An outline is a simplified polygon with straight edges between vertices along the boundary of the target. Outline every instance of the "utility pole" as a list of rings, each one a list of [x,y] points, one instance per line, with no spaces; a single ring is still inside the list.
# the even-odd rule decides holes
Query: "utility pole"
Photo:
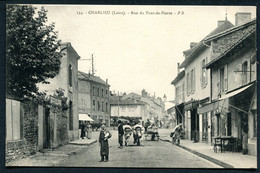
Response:
[[[92,54],[90,59],[79,59],[82,60],[92,61],[91,66],[92,66],[91,71],[92,69],[92,73],[93,77],[95,73],[94,64],[94,59],[93,54]]]
[[[94,77],[95,72],[94,65],[94,58],[92,53],[92,59],[91,57],[92,61],[92,74]]]

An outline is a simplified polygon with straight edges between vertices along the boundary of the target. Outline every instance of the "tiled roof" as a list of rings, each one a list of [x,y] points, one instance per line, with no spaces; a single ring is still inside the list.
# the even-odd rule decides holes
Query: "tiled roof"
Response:
[[[221,38],[221,37],[225,38],[226,37],[230,37],[230,35],[235,35],[234,38],[235,39],[230,38],[228,39],[232,41],[228,44],[227,42],[225,45],[225,50],[222,51],[221,54],[216,57],[211,61],[207,64],[204,66],[207,68],[209,68],[219,60],[223,58],[225,56],[238,45],[243,41],[248,38],[253,34],[255,33],[256,29],[255,24],[256,26],[256,20],[254,19],[242,25],[237,26],[230,29],[224,32],[218,34],[206,40],[222,39]]]
[[[171,83],[171,84],[175,85],[177,82],[185,76],[185,70],[181,71]]]
[[[78,71],[78,75],[79,81],[81,79],[95,82],[101,84],[108,86],[110,85],[108,84],[103,80],[99,77],[97,76],[93,76],[92,74],[88,74],[80,71]]]
[[[214,40],[215,39],[226,35],[230,33],[243,28],[249,25],[254,24],[256,23],[256,19],[253,19],[241,25],[237,26],[235,26],[222,32],[209,36],[204,39],[206,43],[207,42],[211,40]]]
[[[205,49],[206,47],[203,43],[204,39],[205,39],[216,34],[226,30],[233,27],[234,26],[231,22],[230,23],[227,19],[223,24],[219,26],[214,30],[211,32],[203,39],[196,45],[192,48],[191,47],[190,52],[188,55],[186,51],[184,54],[184,55],[186,54],[185,60],[184,60],[180,66],[180,68],[184,68],[185,67],[196,58],[197,53],[201,52],[200,51]]]

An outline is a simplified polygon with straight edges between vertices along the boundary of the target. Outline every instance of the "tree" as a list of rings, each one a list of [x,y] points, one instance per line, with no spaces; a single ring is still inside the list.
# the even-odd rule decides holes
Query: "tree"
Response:
[[[55,23],[47,24],[47,11],[43,7],[38,11],[36,13],[36,8],[29,5],[7,5],[6,14],[6,42],[7,46],[6,53],[7,81],[7,95],[21,98],[27,96],[32,96],[38,92],[37,83],[48,83],[46,79],[55,77],[59,73],[61,53],[58,50],[61,42],[57,39],[57,33],[54,29]]]

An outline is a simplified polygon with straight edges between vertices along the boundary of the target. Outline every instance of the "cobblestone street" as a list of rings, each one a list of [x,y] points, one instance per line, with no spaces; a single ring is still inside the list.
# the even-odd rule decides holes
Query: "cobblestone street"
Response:
[[[99,163],[100,158],[98,142],[86,148],[86,150],[76,155],[71,156],[54,166],[83,167],[138,167],[177,168],[220,168],[219,166],[192,154],[178,147],[172,145],[171,143],[162,141],[145,141],[143,146],[134,146],[134,145],[120,149],[118,148],[117,131],[111,130],[112,135],[113,135],[109,142],[110,142],[110,151],[109,162],[105,162]],[[98,137],[98,132],[94,132],[94,137]],[[129,143],[131,144],[133,143],[132,138]]]

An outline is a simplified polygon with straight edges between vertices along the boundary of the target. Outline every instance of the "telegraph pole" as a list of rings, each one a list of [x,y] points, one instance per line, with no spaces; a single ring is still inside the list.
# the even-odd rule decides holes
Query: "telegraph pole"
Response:
[[[93,54],[92,54],[90,59],[79,59],[82,60],[92,61],[91,65],[92,67],[91,68],[93,77],[95,73],[94,62],[94,58]]]
[[[94,58],[92,53],[92,59],[91,57],[92,63],[92,74],[94,77],[95,72],[94,65]]]

